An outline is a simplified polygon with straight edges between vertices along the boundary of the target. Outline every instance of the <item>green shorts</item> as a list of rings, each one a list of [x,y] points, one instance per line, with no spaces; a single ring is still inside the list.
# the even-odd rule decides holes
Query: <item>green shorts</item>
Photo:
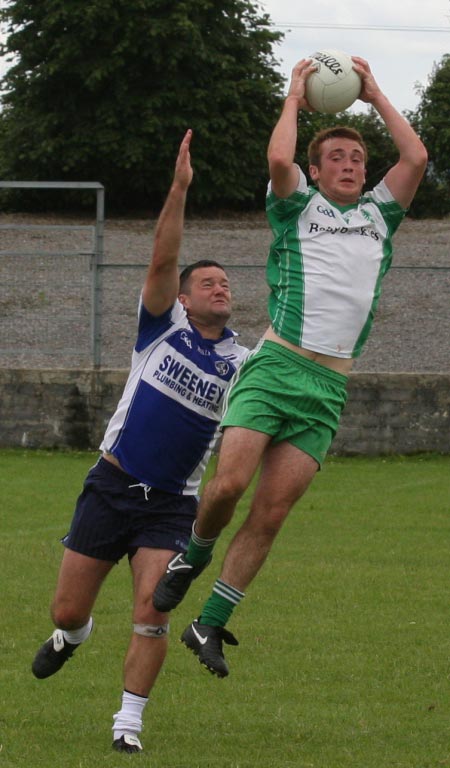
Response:
[[[237,426],[262,432],[272,436],[274,443],[287,441],[313,457],[321,467],[337,430],[340,416],[347,399],[346,387],[347,377],[308,359],[274,342],[265,341],[249,357],[239,371],[228,395],[226,408],[221,427]]]

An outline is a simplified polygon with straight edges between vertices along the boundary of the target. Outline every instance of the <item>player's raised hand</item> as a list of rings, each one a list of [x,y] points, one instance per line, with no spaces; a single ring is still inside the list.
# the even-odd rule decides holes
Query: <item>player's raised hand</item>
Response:
[[[353,68],[360,75],[362,82],[362,88],[358,98],[367,103],[371,103],[381,94],[381,90],[372,73],[368,62],[360,57],[356,56],[352,56]]]
[[[306,58],[300,60],[294,67],[292,71],[290,84],[287,96],[286,98],[295,97],[297,100],[299,109],[304,109],[308,111],[314,111],[307,101],[306,96],[306,81],[310,74],[315,71],[317,64],[310,58]]]
[[[188,129],[180,145],[175,167],[174,182],[178,183],[182,189],[187,189],[192,181],[193,175],[193,170],[191,165],[190,148],[190,144],[193,133],[191,129]]]

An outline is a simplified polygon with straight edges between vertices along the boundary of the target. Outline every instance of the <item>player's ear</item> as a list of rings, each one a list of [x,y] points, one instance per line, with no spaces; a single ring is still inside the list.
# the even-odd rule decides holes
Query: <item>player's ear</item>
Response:
[[[310,178],[314,181],[316,181],[319,177],[319,168],[315,165],[310,165],[309,168],[309,172]]]
[[[181,293],[178,295],[178,299],[183,306],[183,307],[187,308],[188,298],[189,298],[187,294],[185,293]]]

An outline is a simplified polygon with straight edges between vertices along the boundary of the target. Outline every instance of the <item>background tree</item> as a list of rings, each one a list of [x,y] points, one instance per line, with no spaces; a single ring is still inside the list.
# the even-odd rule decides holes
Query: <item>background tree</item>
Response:
[[[417,111],[409,114],[409,118],[419,133],[427,148],[429,156],[429,163],[426,176],[419,189],[412,208],[412,212],[419,216],[439,217],[450,213],[450,54],[443,57],[440,63],[435,65],[429,80],[427,87],[420,89],[421,97]]]
[[[38,0],[8,0],[0,14],[8,35],[2,53],[15,55],[16,61],[3,79],[3,108],[0,118],[0,173],[4,179],[101,181],[106,187],[108,206],[124,210],[160,208],[170,182],[176,150],[186,128],[195,130],[192,149],[196,174],[189,202],[198,208],[249,206],[255,199],[255,191],[265,187],[267,176],[266,145],[277,115],[284,82],[277,70],[272,48],[283,35],[271,29],[269,15],[259,13],[256,5],[246,0]]]

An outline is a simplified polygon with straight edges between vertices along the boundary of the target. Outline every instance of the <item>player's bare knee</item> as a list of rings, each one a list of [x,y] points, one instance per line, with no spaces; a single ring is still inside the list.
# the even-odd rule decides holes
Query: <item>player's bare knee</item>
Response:
[[[134,626],[143,625],[153,626],[167,625],[169,613],[157,611],[153,605],[153,590],[147,591],[146,589],[145,595],[141,593],[136,599],[133,612],[132,619]]]
[[[244,524],[248,526],[252,530],[255,537],[259,537],[267,539],[274,539],[278,533],[288,515],[290,507],[288,506],[277,507],[265,506],[262,504],[252,508],[248,517]]]
[[[246,483],[237,476],[232,476],[228,474],[224,474],[214,478],[214,483],[211,490],[213,491],[215,497],[222,502],[227,502],[233,505],[237,503],[246,489]]]
[[[68,631],[79,629],[85,625],[89,619],[89,614],[87,617],[81,614],[70,605],[53,605],[51,608],[51,615],[54,625],[59,628]]]

